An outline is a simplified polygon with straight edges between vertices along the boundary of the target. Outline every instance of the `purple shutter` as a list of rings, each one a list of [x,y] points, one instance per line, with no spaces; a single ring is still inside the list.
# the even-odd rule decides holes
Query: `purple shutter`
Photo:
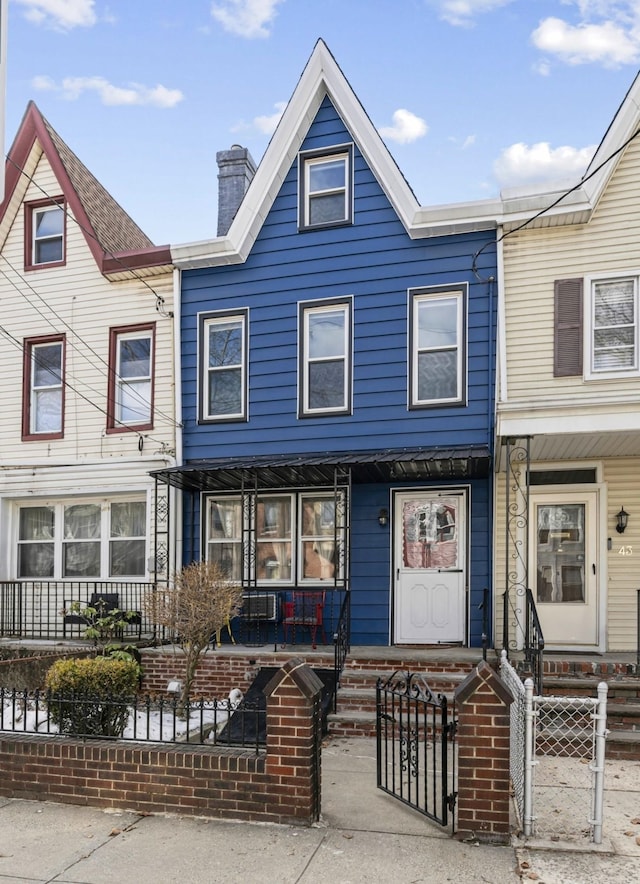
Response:
[[[581,376],[583,372],[583,278],[557,280],[554,283],[554,377]]]

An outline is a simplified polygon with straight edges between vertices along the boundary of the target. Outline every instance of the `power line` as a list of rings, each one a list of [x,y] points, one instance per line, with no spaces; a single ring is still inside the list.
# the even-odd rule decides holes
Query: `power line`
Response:
[[[60,324],[67,328],[71,334],[75,338],[100,362],[106,367],[107,372],[101,372],[108,381],[117,379],[118,375],[114,368],[56,312],[53,308],[9,260],[4,254],[0,253],[0,256],[15,274],[46,307]],[[15,289],[38,314],[46,322],[58,333],[59,329],[50,320],[28,297],[4,271],[0,270],[0,272],[11,286]],[[159,409],[154,409],[157,414],[162,417],[174,428],[178,428],[182,425],[175,421],[174,417],[166,414]],[[100,369],[91,362],[83,351],[70,343],[71,348],[76,352],[92,366]],[[141,403],[146,404],[144,400],[137,392],[133,391]],[[88,384],[88,388],[98,395],[103,395]]]
[[[111,416],[108,411],[102,408],[96,403],[90,399],[65,379],[60,378],[62,386],[71,391],[80,398],[91,405],[108,418]],[[142,431],[135,427],[122,423],[118,424],[122,428],[136,433],[140,439],[146,438],[162,446],[165,446],[165,441],[156,438],[145,432],[144,436]],[[16,346],[24,356],[25,350],[24,345],[6,329],[0,325],[0,333],[4,335],[6,339]],[[40,362],[40,366],[48,367],[43,362]],[[95,393],[98,392],[89,387],[87,388]],[[38,362],[38,357],[36,356],[34,361]]]
[[[509,236],[517,233],[554,208],[563,200],[572,193],[582,187],[584,183],[594,176],[607,164],[620,153],[636,138],[640,135],[640,127],[593,170],[589,173],[584,175],[578,183],[564,192],[550,204],[512,229],[504,232],[501,236],[496,239],[496,244],[501,242]],[[486,247],[494,243],[486,243],[473,255],[472,266],[472,271],[480,281],[486,282],[490,280],[481,278],[477,271],[477,260]]]
[[[32,184],[55,206],[63,212],[66,218],[71,219],[85,235],[94,240],[104,251],[104,246],[93,231],[85,227],[69,210],[66,205],[66,199],[61,203],[53,197],[27,172],[7,154],[6,159]],[[164,297],[157,292],[144,278],[112,252],[105,250],[106,254],[120,265],[122,269],[130,273],[152,293],[156,301],[156,311],[164,318],[173,318],[173,312],[164,310]]]

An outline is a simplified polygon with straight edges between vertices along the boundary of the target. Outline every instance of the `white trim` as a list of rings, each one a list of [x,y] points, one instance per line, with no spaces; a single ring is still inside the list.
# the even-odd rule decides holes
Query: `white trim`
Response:
[[[350,392],[352,388],[353,364],[353,297],[345,299],[330,299],[316,303],[312,301],[307,307],[301,302],[302,321],[299,333],[301,337],[301,346],[299,350],[299,358],[301,362],[299,374],[302,379],[302,392],[300,414],[305,418],[309,416],[322,416],[336,414],[351,414],[351,401]],[[344,367],[343,378],[343,405],[333,407],[313,408],[309,406],[309,396],[308,371],[311,358],[309,352],[309,319],[311,315],[325,314],[329,312],[341,312],[344,318],[343,339],[343,356],[326,357],[327,361],[332,361],[342,358]],[[313,362],[320,362],[325,360],[316,358]]]
[[[639,357],[640,337],[639,297],[638,272],[600,274],[585,276],[584,281],[583,340],[584,364],[584,381],[589,382],[593,381],[637,377],[640,373]],[[633,366],[615,370],[601,371],[593,368],[594,354],[595,284],[604,282],[619,283],[625,281],[631,281],[633,288],[632,294],[634,314]]]
[[[503,211],[500,199],[425,208],[420,207],[412,191],[323,40],[318,40],[230,228],[225,237],[170,247],[174,265],[185,269],[241,263],[246,260],[286,176],[295,161],[304,139],[325,96],[331,100],[358,148],[377,179],[410,237],[414,238],[495,229],[497,216]]]
[[[467,400],[468,388],[467,374],[468,364],[467,352],[468,340],[468,287],[465,282],[457,286],[437,286],[415,287],[408,289],[409,307],[409,330],[408,339],[410,343],[409,364],[409,376],[410,380],[408,394],[409,408],[415,409],[423,407],[456,405]],[[418,313],[420,304],[429,301],[456,300],[456,342],[454,346],[449,346],[422,348],[422,352],[452,351],[455,345],[457,379],[455,396],[446,398],[420,399],[418,394],[419,380],[419,356],[421,351],[418,344],[419,332],[419,322]]]

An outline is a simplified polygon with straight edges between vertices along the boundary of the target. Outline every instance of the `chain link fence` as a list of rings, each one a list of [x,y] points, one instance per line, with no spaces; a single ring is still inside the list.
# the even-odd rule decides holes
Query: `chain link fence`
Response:
[[[598,685],[598,697],[580,697],[534,696],[534,685],[530,678],[523,684],[503,651],[500,668],[500,674],[515,700],[511,707],[511,774],[515,808],[525,836],[572,843],[591,841],[598,844],[602,841],[606,728],[607,686],[604,682]]]

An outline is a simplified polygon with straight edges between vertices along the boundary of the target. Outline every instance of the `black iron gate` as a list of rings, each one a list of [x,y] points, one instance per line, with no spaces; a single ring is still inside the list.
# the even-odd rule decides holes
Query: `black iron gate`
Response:
[[[377,787],[444,826],[450,823],[455,831],[456,775],[455,741],[456,721],[450,710],[445,696],[433,694],[423,676],[416,673],[397,671],[387,679],[377,679]]]

